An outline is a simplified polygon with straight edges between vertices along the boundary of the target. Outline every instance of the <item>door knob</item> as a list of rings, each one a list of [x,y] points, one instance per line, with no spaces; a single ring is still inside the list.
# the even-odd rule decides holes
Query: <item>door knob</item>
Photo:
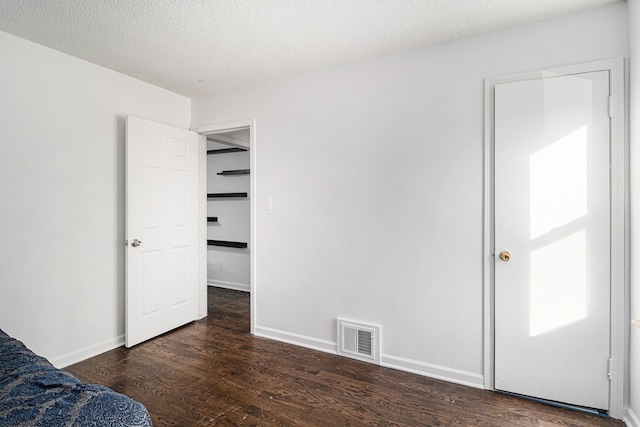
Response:
[[[511,255],[510,252],[506,251],[502,251],[501,253],[500,251],[499,257],[501,260],[506,262],[510,260],[511,259]]]
[[[133,247],[137,247],[141,245],[143,243],[137,239],[133,239],[131,245]]]

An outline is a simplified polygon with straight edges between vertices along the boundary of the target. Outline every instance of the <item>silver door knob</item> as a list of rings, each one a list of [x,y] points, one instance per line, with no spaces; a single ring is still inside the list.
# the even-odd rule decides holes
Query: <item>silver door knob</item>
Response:
[[[137,239],[133,239],[131,245],[133,247],[137,247],[141,245],[143,243]]]

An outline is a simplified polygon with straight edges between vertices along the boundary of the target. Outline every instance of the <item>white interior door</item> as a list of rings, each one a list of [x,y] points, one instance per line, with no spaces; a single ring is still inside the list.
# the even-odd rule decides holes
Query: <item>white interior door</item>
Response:
[[[495,88],[495,389],[591,408],[608,409],[609,393],[608,373],[610,317],[610,210],[609,143],[609,73],[604,71],[500,84]]]
[[[196,133],[132,117],[127,117],[127,155],[126,238],[128,242],[126,258],[126,347],[132,346],[194,320],[198,317],[199,288],[199,189],[199,141]]]

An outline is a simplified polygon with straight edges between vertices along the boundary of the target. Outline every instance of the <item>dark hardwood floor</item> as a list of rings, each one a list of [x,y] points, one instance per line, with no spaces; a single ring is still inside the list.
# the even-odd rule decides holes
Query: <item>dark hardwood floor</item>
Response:
[[[142,402],[150,412],[155,426],[363,426],[535,426],[540,427],[563,426],[624,426],[622,422],[608,418],[558,408],[377,366],[249,335],[249,296],[245,293],[209,287],[210,316],[130,349],[120,348],[71,366],[66,369],[83,381],[102,384]]]

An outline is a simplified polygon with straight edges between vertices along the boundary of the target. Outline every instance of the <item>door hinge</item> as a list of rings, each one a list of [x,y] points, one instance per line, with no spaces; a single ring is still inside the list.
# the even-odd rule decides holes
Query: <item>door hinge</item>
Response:
[[[608,101],[608,113],[610,118],[614,117],[614,106],[613,97],[611,96],[609,96]]]
[[[608,359],[608,379],[611,381],[613,379],[614,369],[614,363],[613,359]]]

